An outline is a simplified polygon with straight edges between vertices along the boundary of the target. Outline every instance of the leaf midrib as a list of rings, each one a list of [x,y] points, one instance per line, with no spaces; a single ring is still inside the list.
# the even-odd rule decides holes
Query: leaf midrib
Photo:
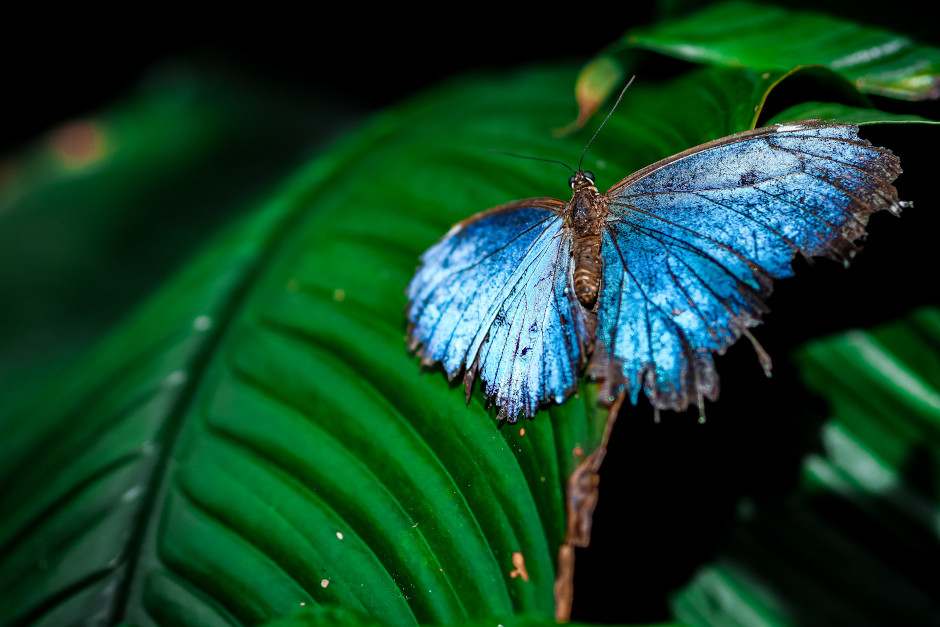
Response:
[[[107,622],[112,624],[133,619],[127,612],[140,578],[138,574],[142,554],[147,550],[148,539],[156,539],[156,525],[160,522],[172,472],[167,470],[171,460],[176,458],[182,440],[180,436],[189,424],[188,417],[201,385],[230,330],[241,318],[256,288],[263,283],[260,279],[279,259],[275,251],[286,248],[284,243],[303,231],[296,226],[306,218],[311,204],[302,199],[330,178],[331,173],[343,170],[343,165],[354,162],[377,138],[372,136],[390,134],[395,126],[387,124],[385,115],[380,115],[351,140],[332,149],[326,148],[328,155],[315,160],[312,166],[301,171],[286,184],[284,193],[272,195],[277,200],[263,210],[263,215],[280,210],[287,214],[275,219],[262,243],[254,252],[254,260],[224,301],[218,305],[213,320],[217,321],[188,365],[182,368],[188,375],[157,440],[162,441],[151,479],[147,483],[146,495],[134,520],[133,530],[125,546],[127,558],[124,578],[117,585]],[[250,221],[238,225],[245,230]]]

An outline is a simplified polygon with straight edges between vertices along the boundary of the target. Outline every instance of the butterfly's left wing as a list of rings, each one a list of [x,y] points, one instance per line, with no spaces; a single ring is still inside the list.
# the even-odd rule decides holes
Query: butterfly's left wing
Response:
[[[515,422],[518,414],[531,418],[541,404],[560,403],[576,391],[589,340],[585,318],[569,285],[572,269],[571,252],[572,242],[562,218],[565,204],[555,199],[532,199],[504,205],[459,223],[422,257],[422,264],[407,290],[410,345],[419,350],[426,364],[440,362],[452,380],[463,370],[468,401],[475,377],[483,379],[487,398],[500,408],[500,417]]]
[[[897,215],[902,207],[892,183],[900,172],[899,161],[893,154],[857,137],[857,127],[811,120],[758,129],[716,140],[652,165],[627,178],[607,193],[610,205],[602,241],[604,267],[595,350],[588,372],[605,380],[605,394],[612,398],[626,389],[635,404],[642,389],[657,409],[680,410],[718,395],[718,381],[712,355],[723,351],[759,322],[773,279],[792,275],[791,262],[796,253],[833,258],[847,263],[858,249],[854,242],[864,235],[869,214],[886,208]]]

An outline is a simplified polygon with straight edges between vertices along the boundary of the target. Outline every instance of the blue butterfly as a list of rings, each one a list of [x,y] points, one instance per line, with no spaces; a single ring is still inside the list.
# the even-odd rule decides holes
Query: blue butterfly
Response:
[[[642,390],[657,410],[683,410],[717,398],[719,388],[713,353],[721,354],[743,335],[751,339],[768,376],[771,362],[747,329],[760,323],[773,278],[791,276],[794,255],[827,257],[848,263],[857,251],[870,214],[884,209],[898,216],[903,205],[892,183],[901,171],[896,156],[857,137],[857,126],[807,120],[757,129],[718,139],[657,162],[623,179],[604,194],[598,192],[592,172],[579,170],[568,180],[574,194],[568,203],[549,198],[524,199],[491,209],[460,222],[422,256],[422,264],[407,290],[410,346],[429,364],[440,362],[452,381],[462,371],[468,401],[475,378],[484,381],[486,399],[499,407],[499,418],[532,417],[541,406],[562,402],[575,393],[583,370],[600,383],[602,400],[611,403],[625,393],[635,405]]]

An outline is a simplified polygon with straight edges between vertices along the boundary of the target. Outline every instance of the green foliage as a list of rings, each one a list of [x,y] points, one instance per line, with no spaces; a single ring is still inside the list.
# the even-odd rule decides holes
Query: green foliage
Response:
[[[322,608],[315,610],[303,610],[285,618],[266,623],[263,627],[313,627],[324,624],[339,625],[346,627],[378,627],[382,622],[339,608]],[[492,627],[496,624],[506,627],[544,627],[558,624],[552,619],[522,615],[518,615],[498,621],[491,619],[462,623],[466,627]],[[672,623],[657,623],[646,627],[681,627],[681,625]],[[586,627],[586,623],[569,622],[569,627]],[[641,624],[633,627],[643,627]]]
[[[553,67],[454,80],[380,115],[305,167],[255,210],[225,231],[68,375],[47,384],[19,410],[0,417],[5,436],[0,445],[0,615],[11,623],[58,624],[95,616],[145,625],[298,624],[321,617],[354,624],[368,616],[390,624],[451,624],[526,616],[525,625],[551,620],[556,551],[565,534],[564,483],[582,455],[598,446],[605,417],[589,384],[578,397],[521,425],[498,425],[476,391],[466,408],[463,389],[448,383],[439,369],[422,369],[404,345],[404,291],[421,253],[456,221],[510,199],[567,193],[560,167],[493,154],[489,148],[573,161],[591,135],[585,130],[558,140],[551,132],[574,117],[574,67]],[[832,61],[813,39],[788,34],[788,53],[770,66],[771,44],[758,60],[687,70],[672,78],[638,81],[588,153],[585,164],[605,187],[649,163],[705,141],[753,127],[778,86],[801,74],[794,65]],[[682,620],[746,624],[747,612],[786,617],[781,598],[770,601],[740,570],[694,581],[673,606]],[[847,103],[817,103],[817,93],[804,93],[803,110],[863,123],[919,120],[860,107],[862,96]],[[118,161],[70,175],[96,183],[69,188],[70,202],[80,203],[125,175]],[[719,31],[711,40],[688,38],[688,44],[706,52],[691,60],[715,62],[736,39]],[[731,4],[698,17],[701,32],[713,32],[720,11],[764,19],[764,9]],[[827,343],[806,364],[806,373],[833,371]],[[730,591],[747,601],[739,612],[714,602]],[[816,78],[844,91],[846,78],[825,69]],[[872,44],[867,39],[844,42],[843,56]],[[903,337],[899,351],[937,349]],[[55,184],[38,181],[30,193],[56,195]],[[894,84],[915,84],[925,74],[917,67]],[[516,575],[513,554],[524,556],[528,579]],[[656,57],[631,57],[631,63],[654,69]],[[872,381],[895,370],[873,366],[866,371]],[[130,205],[147,187],[121,195]],[[131,122],[145,128],[154,119],[142,114]],[[833,490],[832,485],[816,481],[812,490]],[[840,412],[837,424],[856,424]]]
[[[625,38],[629,45],[646,48],[692,61],[727,67],[744,67],[785,70],[804,65],[824,65],[853,82],[863,92],[913,100],[940,97],[940,48],[920,44],[904,35],[815,12],[793,11],[779,7],[745,2],[727,2],[715,5],[685,18],[631,31]]]
[[[167,62],[125,99],[93,116],[64,123],[0,165],[0,271],[0,326],[11,331],[0,335],[0,412],[28,392],[34,370],[52,370],[89,348],[105,329],[113,328],[136,302],[146,297],[197,250],[223,222],[255,206],[313,151],[351,123],[350,107],[341,102],[306,103],[302,110],[284,85],[272,85],[256,77],[235,79],[202,62]]]

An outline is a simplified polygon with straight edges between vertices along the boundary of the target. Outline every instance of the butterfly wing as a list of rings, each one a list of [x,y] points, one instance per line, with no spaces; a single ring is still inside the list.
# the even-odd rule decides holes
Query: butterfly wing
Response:
[[[426,364],[440,362],[452,380],[463,369],[468,401],[474,379],[478,376],[484,381],[486,397],[500,408],[500,415],[514,423],[519,413],[531,418],[540,405],[550,401],[560,403],[576,391],[578,378],[586,358],[587,331],[584,316],[569,287],[571,271],[571,238],[563,221],[564,203],[551,199],[532,199],[498,207],[456,225],[441,241],[427,251],[407,291],[410,302],[407,310],[411,346],[418,349]]]
[[[643,389],[657,409],[680,410],[718,394],[718,381],[712,354],[722,352],[761,320],[772,279],[790,276],[794,254],[830,257],[847,263],[857,250],[854,241],[863,236],[870,213],[885,209],[897,214],[902,207],[892,183],[901,170],[896,156],[857,137],[857,126],[824,123],[814,120],[758,129],[716,140],[652,165],[625,179],[606,194],[610,204],[602,242],[604,273],[598,313],[597,343],[588,372],[605,380],[605,393],[612,397],[626,390],[634,404]]]

